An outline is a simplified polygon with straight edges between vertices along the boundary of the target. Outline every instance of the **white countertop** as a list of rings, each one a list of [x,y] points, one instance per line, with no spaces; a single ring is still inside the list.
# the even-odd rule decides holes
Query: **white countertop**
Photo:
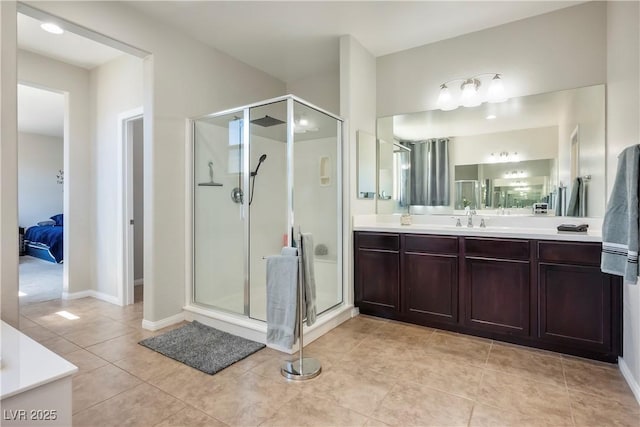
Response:
[[[77,367],[48,349],[6,323],[2,321],[0,333],[1,348],[0,383],[0,399],[4,399],[37,387],[71,375],[78,371]]]
[[[466,227],[467,217],[461,217],[462,227],[455,227],[456,217],[452,218],[448,216],[412,215],[412,225],[400,225],[400,215],[355,215],[353,219],[353,231],[363,231],[426,234],[484,237],[492,237],[549,240],[589,242],[602,242],[601,220],[597,218],[579,218],[557,217],[550,218],[518,217],[473,216],[474,227]],[[562,223],[577,224],[586,223],[590,225],[587,233],[576,233],[558,232],[556,226]],[[486,228],[479,227],[480,221],[483,217],[487,225]]]

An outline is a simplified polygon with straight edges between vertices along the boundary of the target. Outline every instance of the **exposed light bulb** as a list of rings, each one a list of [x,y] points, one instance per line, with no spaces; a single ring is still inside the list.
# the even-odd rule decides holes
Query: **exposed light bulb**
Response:
[[[464,107],[473,107],[478,106],[482,103],[478,95],[478,89],[480,85],[480,81],[475,79],[467,79],[461,86],[462,93],[461,96],[461,102]]]
[[[45,31],[50,32],[48,33],[59,35],[64,33],[64,31],[61,27],[54,23],[42,23],[40,27]]]
[[[455,109],[459,106],[453,102],[453,98],[449,89],[446,84],[442,84],[437,102],[439,109],[443,111],[450,111]]]
[[[487,101],[490,103],[494,103],[503,102],[507,100],[506,92],[501,78],[499,74],[496,74],[491,81],[488,89],[487,96]]]

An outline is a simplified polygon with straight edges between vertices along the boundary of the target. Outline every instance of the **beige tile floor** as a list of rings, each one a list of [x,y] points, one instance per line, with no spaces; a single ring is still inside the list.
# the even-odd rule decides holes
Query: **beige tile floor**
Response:
[[[363,316],[352,319],[306,347],[307,354],[317,357],[323,363],[323,373],[315,379],[301,383],[289,382],[279,374],[279,364],[290,356],[266,348],[211,377],[136,344],[140,339],[157,334],[141,329],[142,303],[122,308],[90,298],[70,301],[54,301],[22,307],[21,330],[81,368],[73,379],[73,426],[471,426],[640,426],[640,408],[616,366],[446,332]],[[78,316],[78,320],[68,320],[55,314],[62,309]]]

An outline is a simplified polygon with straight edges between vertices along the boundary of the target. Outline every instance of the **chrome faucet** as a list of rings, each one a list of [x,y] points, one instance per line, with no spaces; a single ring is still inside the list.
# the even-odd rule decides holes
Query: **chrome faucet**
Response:
[[[486,228],[485,220],[486,219],[482,218],[480,223],[480,227],[482,228]]]
[[[477,214],[475,209],[471,210],[469,209],[465,209],[465,215],[467,215],[468,219],[467,223],[467,227],[474,227],[472,218],[474,217],[472,216]]]

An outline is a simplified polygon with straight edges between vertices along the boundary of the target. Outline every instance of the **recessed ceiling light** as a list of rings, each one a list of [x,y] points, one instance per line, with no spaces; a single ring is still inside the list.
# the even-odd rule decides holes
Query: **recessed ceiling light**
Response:
[[[44,23],[40,25],[42,29],[50,33],[58,35],[64,33],[63,29],[57,25],[53,23]]]
[[[486,117],[487,120],[491,120],[496,119],[497,116],[493,114],[491,114],[487,116]]]

